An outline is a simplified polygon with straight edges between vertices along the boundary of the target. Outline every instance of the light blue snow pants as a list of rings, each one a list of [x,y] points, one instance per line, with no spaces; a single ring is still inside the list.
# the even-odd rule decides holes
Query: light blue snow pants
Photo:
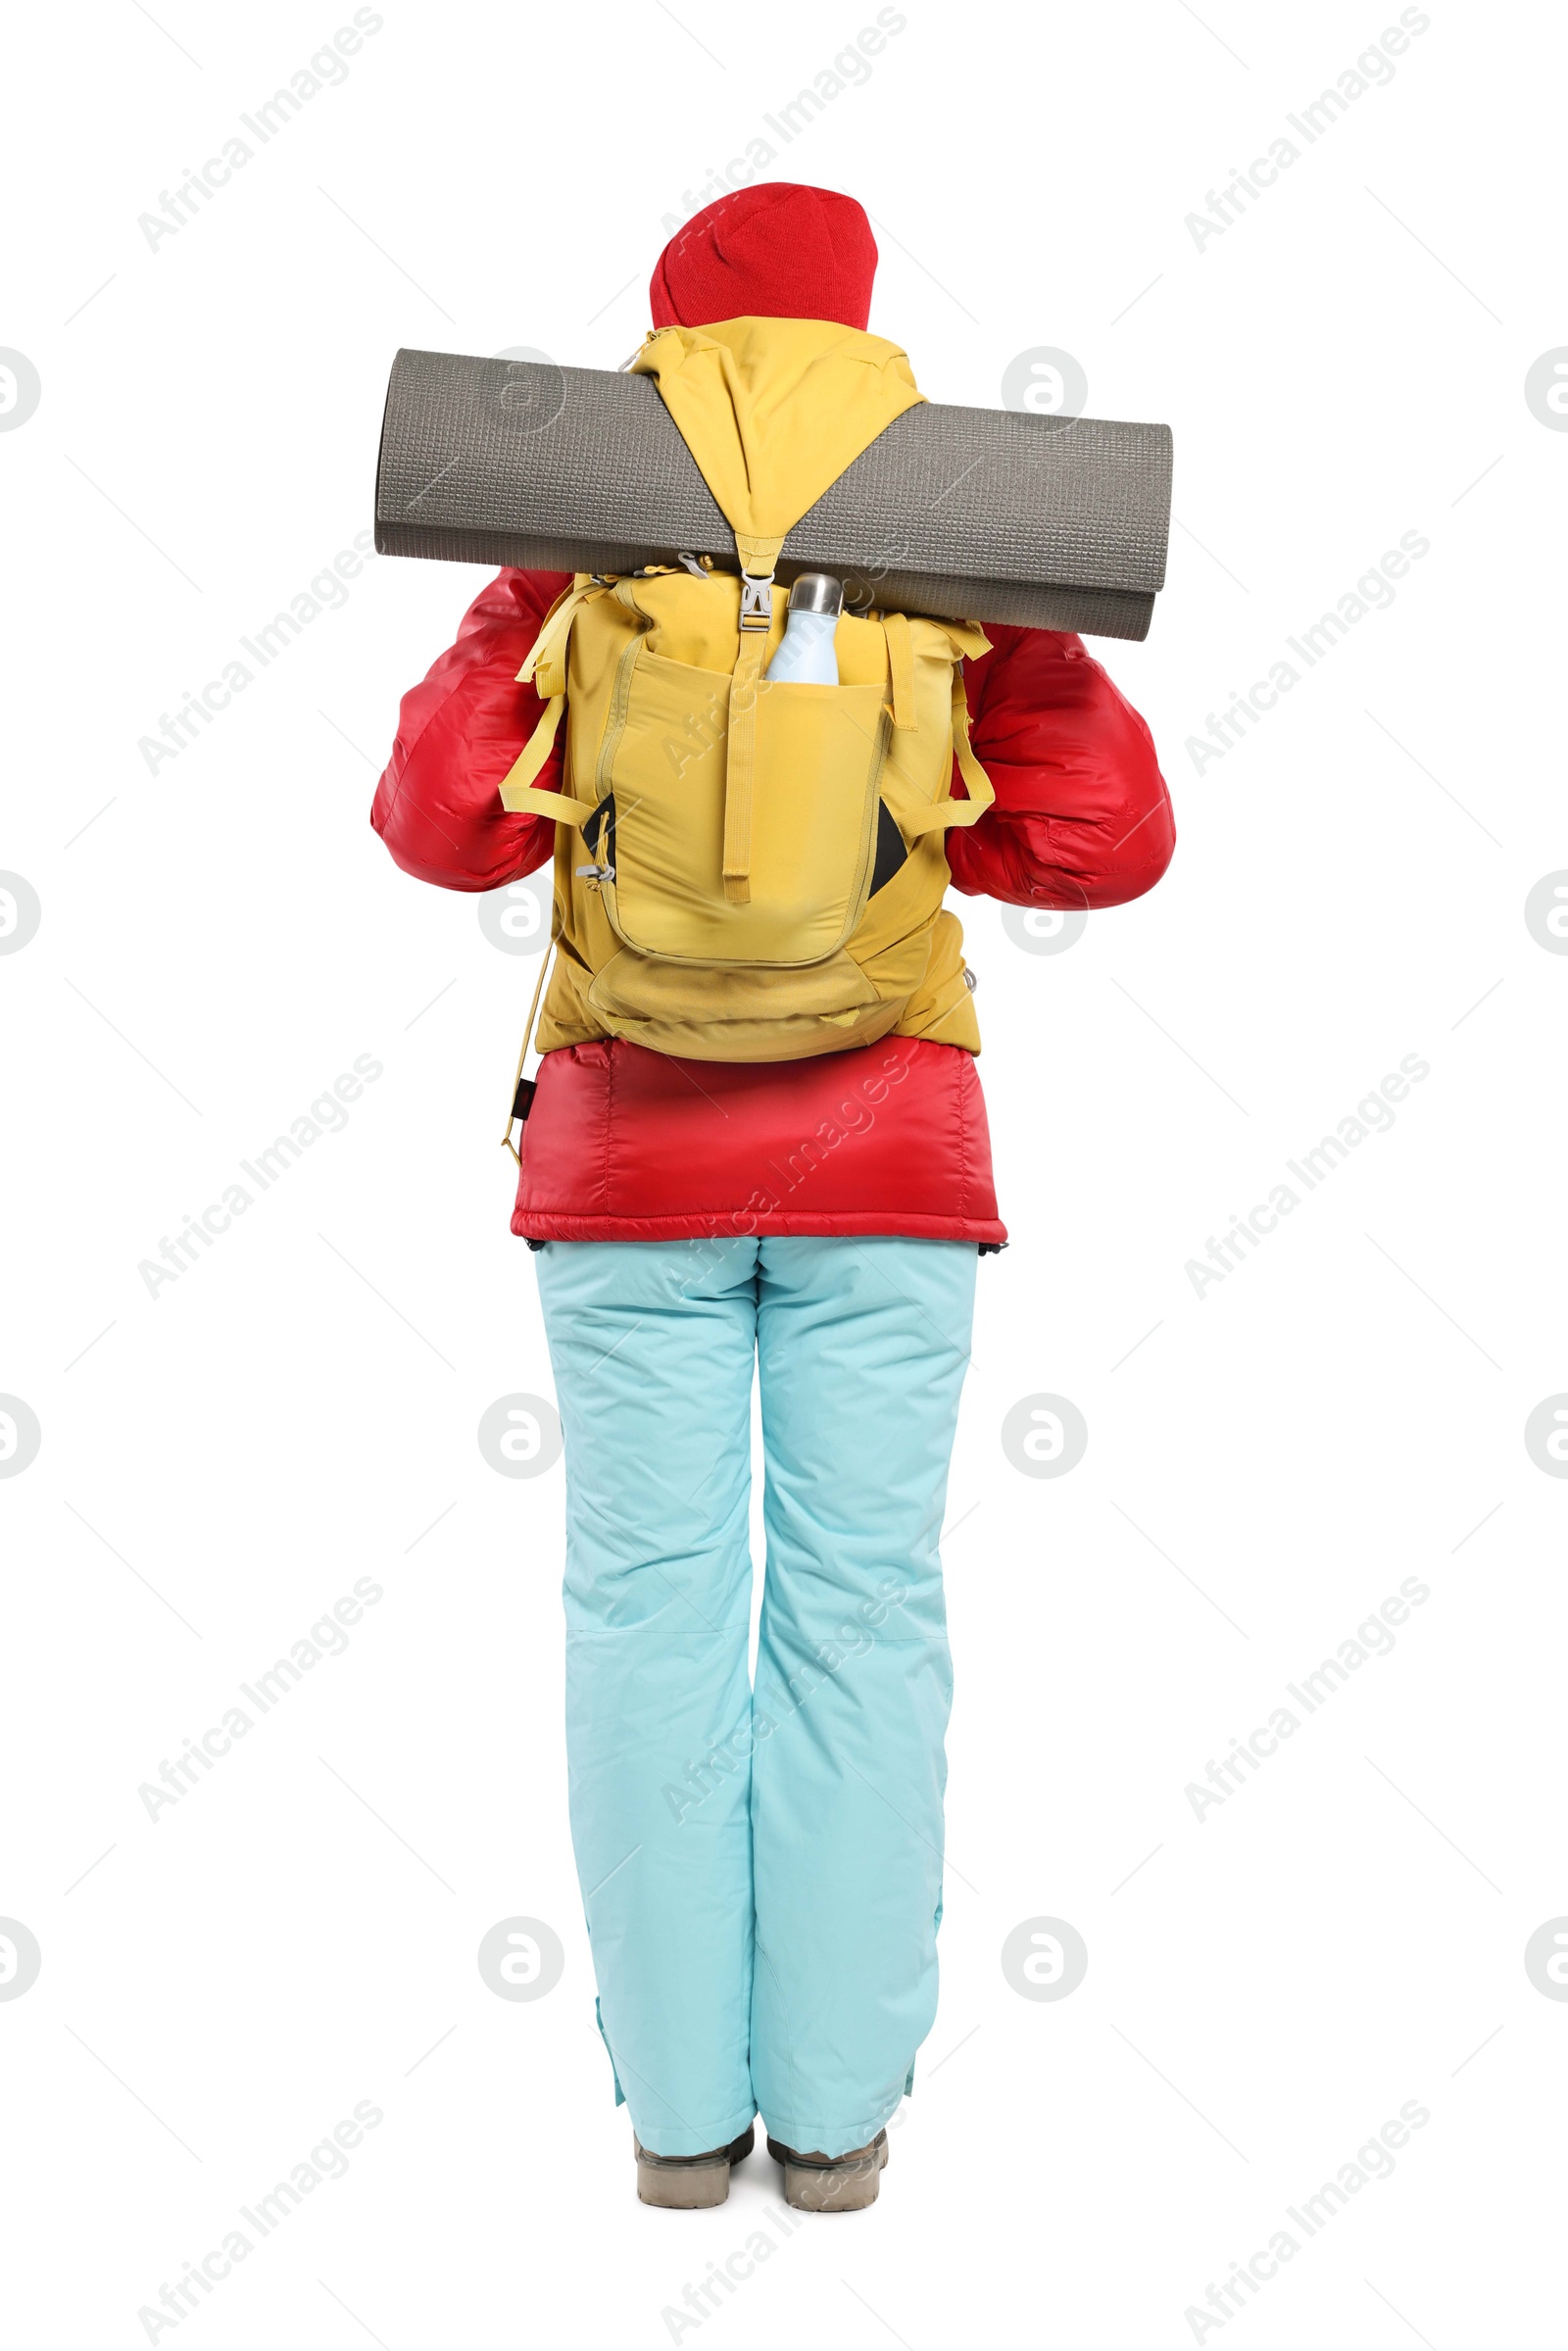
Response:
[[[599,1991],[601,2028],[638,2138],[658,2154],[692,2154],[731,2141],[760,2114],[775,2138],[831,2155],[867,2143],[895,2111],[935,2016],[950,1670],[938,1543],[958,1402],[969,1347],[977,1253],[973,1244],[892,1239],[744,1238],[703,1242],[549,1244],[535,1256],[564,1437],[566,1472],[566,1722],[571,1828]],[[766,1552],[755,1692],[749,1681],[751,1415],[754,1353],[760,1387]]]

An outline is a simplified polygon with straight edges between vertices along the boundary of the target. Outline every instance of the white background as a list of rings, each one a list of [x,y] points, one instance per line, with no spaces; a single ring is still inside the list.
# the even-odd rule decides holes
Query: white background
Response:
[[[0,1487],[5,1837],[0,1908],[39,1939],[40,1978],[0,2013],[14,2339],[109,2348],[360,2100],[384,2114],[351,2160],[161,2341],[228,2346],[729,2342],[1380,2345],[1525,2342],[1556,2322],[1566,2008],[1526,1978],[1526,1938],[1568,1908],[1562,1811],[1563,1485],[1526,1455],[1526,1414],[1568,1385],[1560,1233],[1564,958],[1529,935],[1525,895],[1567,861],[1558,705],[1564,438],[1526,407],[1526,369],[1568,337],[1559,237],[1562,36],[1543,13],[1437,5],[1404,55],[1236,224],[1199,248],[1184,220],[1397,18],[1393,6],[941,10],[909,0],[906,28],[767,171],[859,194],[883,249],[872,327],[904,342],[930,397],[994,405],[1016,353],[1054,344],[1082,361],[1092,414],[1170,420],[1178,456],[1170,575],[1147,646],[1096,646],[1155,732],[1181,835],[1169,877],[1056,956],[1020,953],[995,907],[964,903],[1008,1253],[987,1261],[951,1494],[948,1574],[956,1675],[942,2006],[874,2212],[808,2225],[685,2333],[663,2316],[778,2203],[765,2158],[710,2216],[643,2211],[601,2043],[564,1816],[559,1588],[563,1474],[506,1481],[479,1456],[476,1421],[499,1396],[551,1388],[528,1253],[508,1233],[514,1169],[494,1143],[533,964],[485,939],[475,904],[399,875],[366,824],[400,696],[450,639],[477,573],[378,560],[188,748],[150,773],[137,744],[367,527],[385,372],[398,344],[617,365],[639,340],[662,225],[872,18],[849,3],[524,10],[393,1],[350,68],[156,251],[137,223],[345,21],[300,0],[259,11],[104,3],[13,31],[6,344],[40,371],[38,412],[0,441],[11,695],[0,861],[39,895],[38,935],[0,965],[9,1136],[1,1386],[39,1417],[38,1458]],[[1411,529],[1431,553],[1237,748],[1197,773],[1185,742]],[[351,1638],[156,1823],[136,1792],[364,1576],[383,1590]],[[350,1115],[156,1298],[137,1269],[361,1053],[384,1064]],[[1431,1075],[1242,1266],[1199,1298],[1184,1268],[1409,1053]],[[1254,1777],[1200,1821],[1185,1790],[1411,1575],[1431,1596]],[[1411,2099],[1430,2122],[1246,2307],[1206,2332],[1184,2315]],[[519,1913],[560,1933],[566,1974],[544,2000],[501,2001],[476,1970],[480,1935]],[[1019,1476],[1000,1446],[1003,1414],[1045,1391],[1085,1412],[1088,1455],[1059,1481]],[[1091,1960],[1070,1999],[1025,2001],[1002,1975],[1003,1938],[1035,1916],[1071,1921]]]

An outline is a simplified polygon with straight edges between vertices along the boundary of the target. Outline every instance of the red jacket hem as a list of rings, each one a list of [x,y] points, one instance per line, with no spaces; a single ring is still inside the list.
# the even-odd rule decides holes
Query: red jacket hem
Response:
[[[677,1059],[619,1040],[554,1049],[543,1055],[524,1138],[512,1231],[530,1240],[662,1240],[729,1235],[874,1235],[1001,1242],[1006,1233],[998,1216],[983,1099],[972,1053],[941,1043],[892,1036],[876,1044],[779,1064],[734,1064]]]
[[[816,1214],[778,1212],[749,1216],[696,1212],[625,1217],[529,1213],[519,1209],[513,1214],[512,1233],[528,1240],[582,1242],[659,1242],[683,1239],[720,1239],[736,1237],[893,1237],[1004,1245],[1007,1238],[1005,1226],[997,1218],[967,1218],[862,1210]]]

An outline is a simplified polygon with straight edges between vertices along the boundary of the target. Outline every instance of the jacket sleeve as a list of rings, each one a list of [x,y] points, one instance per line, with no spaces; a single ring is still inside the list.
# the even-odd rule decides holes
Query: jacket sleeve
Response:
[[[391,758],[377,787],[370,820],[398,865],[417,878],[459,891],[484,892],[519,878],[543,864],[553,852],[557,827],[546,818],[505,810],[498,788],[532,732],[543,706],[533,687],[515,681],[548,609],[570,575],[507,569],[487,586],[465,614],[456,642],[403,699]],[[536,780],[540,789],[561,789],[564,732]]]
[[[1008,903],[1070,909],[1102,907],[1129,901],[1150,890],[1167,868],[1174,847],[1174,819],[1149,729],[1074,634],[997,626],[986,629],[994,650],[964,666],[973,747],[996,791],[995,805],[970,828],[949,830],[945,840],[955,887],[967,895],[986,895]]]

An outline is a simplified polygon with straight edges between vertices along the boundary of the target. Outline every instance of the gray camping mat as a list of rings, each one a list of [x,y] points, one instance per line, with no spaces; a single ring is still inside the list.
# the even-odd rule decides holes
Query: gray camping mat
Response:
[[[777,572],[782,581],[818,567],[844,577],[850,604],[1136,639],[1146,636],[1165,568],[1173,450],[1168,427],[921,403],[895,419],[792,528]],[[384,554],[568,571],[623,572],[675,560],[682,549],[735,570],[734,537],[649,376],[403,350],[393,364],[381,438],[375,496],[375,547]]]

